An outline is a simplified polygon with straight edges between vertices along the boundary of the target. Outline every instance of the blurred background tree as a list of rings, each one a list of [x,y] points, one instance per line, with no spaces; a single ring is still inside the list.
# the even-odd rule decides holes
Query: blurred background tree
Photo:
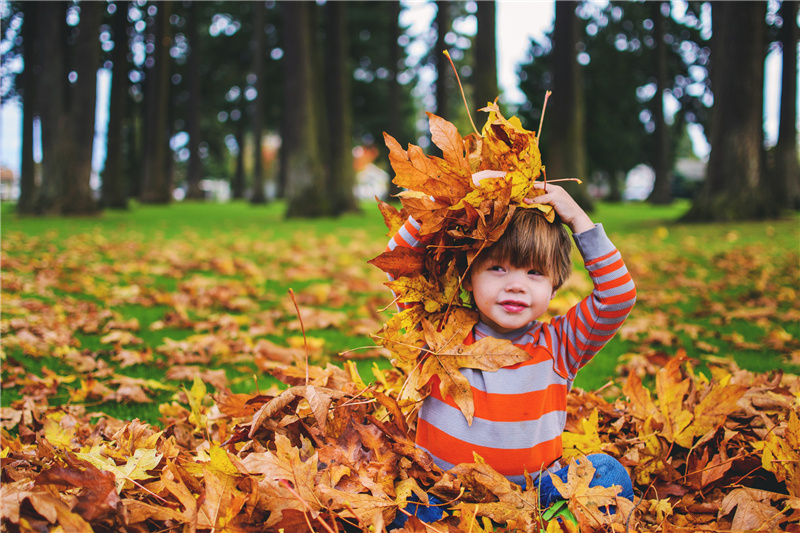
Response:
[[[772,217],[800,206],[797,119],[797,2],[558,2],[552,32],[530,44],[529,58],[517,69],[524,100],[511,102],[498,93],[496,2],[326,2],[298,6],[282,1],[112,1],[100,2],[2,2],[2,99],[20,105],[23,113],[18,208],[20,214],[92,213],[102,208],[127,208],[130,199],[167,204],[175,198],[198,200],[212,196],[211,186],[223,187],[233,197],[257,204],[284,197],[290,216],[330,216],[357,208],[352,150],[357,147],[377,154],[376,163],[390,173],[382,133],[432,149],[424,111],[433,111],[456,124],[463,135],[472,130],[451,66],[440,51],[447,48],[454,61],[472,114],[499,95],[506,114],[518,114],[530,129],[538,127],[545,91],[554,90],[545,116],[542,146],[549,177],[579,177],[586,185],[573,191],[587,207],[594,199],[623,200],[626,176],[642,164],[653,170],[654,182],[647,199],[656,204],[670,203],[675,194],[690,195],[677,158],[691,153],[687,131],[704,131],[711,147],[706,179],[698,182],[690,217],[701,220]],[[763,131],[764,61],[769,50],[783,51],[780,121],[775,147],[766,148]],[[99,178],[91,173],[97,85],[108,91],[107,131],[98,131],[107,153]],[[410,14],[423,10],[430,15],[428,27],[413,27]],[[34,138],[40,138],[41,164],[35,161]],[[306,13],[297,19],[286,15],[296,9]],[[305,40],[298,57],[298,36]]]

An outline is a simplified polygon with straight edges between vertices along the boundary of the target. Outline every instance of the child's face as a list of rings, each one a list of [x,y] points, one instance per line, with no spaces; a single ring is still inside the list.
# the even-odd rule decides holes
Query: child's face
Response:
[[[507,263],[489,259],[472,265],[471,273],[465,281],[464,287],[471,291],[481,319],[486,324],[499,333],[506,333],[522,327],[542,316],[546,311],[550,302],[555,295],[552,282],[547,276],[534,270],[514,267]]]

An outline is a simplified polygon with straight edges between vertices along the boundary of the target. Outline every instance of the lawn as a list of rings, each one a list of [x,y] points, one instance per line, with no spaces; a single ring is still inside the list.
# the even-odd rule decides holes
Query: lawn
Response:
[[[278,382],[268,374],[274,354],[305,357],[303,333],[289,289],[296,295],[312,361],[321,365],[354,359],[363,377],[390,366],[386,353],[373,348],[370,337],[390,315],[382,310],[391,302],[382,273],[365,262],[382,251],[387,232],[375,204],[364,204],[361,212],[332,220],[284,220],[280,203],[257,208],[243,203],[215,204],[182,203],[169,206],[133,205],[130,211],[108,211],[95,218],[17,218],[11,204],[2,205],[2,260],[3,406],[19,405],[25,397],[53,405],[81,404],[120,419],[138,418],[158,426],[163,407],[200,375],[212,391],[223,386],[237,392],[264,391]],[[733,358],[743,368],[757,372],[800,371],[798,320],[798,216],[758,223],[691,225],[675,223],[688,205],[678,202],[665,208],[638,204],[599,204],[592,216],[603,224],[623,254],[637,284],[639,299],[628,324],[577,379],[576,387],[618,394],[615,380],[633,369],[647,376],[668,358],[682,350],[700,363],[716,357]],[[564,311],[588,289],[588,278],[579,267],[553,303],[552,314]]]
[[[127,530],[304,531],[379,530],[405,506],[412,492],[430,491],[449,503],[450,515],[435,526],[475,531],[562,529],[553,517],[539,509],[536,488],[514,485],[479,459],[440,473],[414,442],[410,426],[419,404],[402,376],[371,337],[391,315],[391,301],[382,272],[365,262],[382,251],[388,238],[375,204],[336,220],[282,220],[282,205],[184,204],[161,207],[133,205],[129,212],[107,212],[95,218],[16,218],[9,204],[2,208],[2,402],[0,406],[3,526],[12,530]],[[592,470],[575,468],[562,492],[582,522],[656,533],[670,524],[676,530],[783,530],[800,519],[800,421],[796,413],[800,384],[799,218],[796,214],[777,221],[735,224],[687,225],[676,223],[687,203],[657,208],[642,204],[599,204],[595,213],[623,255],[639,290],[637,304],[622,330],[580,374],[568,399],[563,459],[601,452],[618,457],[631,473],[636,501],[614,499],[614,488],[586,489]],[[592,288],[587,276],[579,266],[551,303],[550,314],[563,313]],[[619,512],[611,517],[602,510],[614,504]]]

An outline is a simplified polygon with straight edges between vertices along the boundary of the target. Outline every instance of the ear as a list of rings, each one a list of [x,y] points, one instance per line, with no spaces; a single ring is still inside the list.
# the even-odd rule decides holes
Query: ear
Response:
[[[557,291],[555,290],[553,290],[551,294],[550,300],[552,300],[556,297]]]
[[[462,281],[462,287],[469,292],[473,292],[473,286],[471,282],[471,276],[468,272],[465,277]]]

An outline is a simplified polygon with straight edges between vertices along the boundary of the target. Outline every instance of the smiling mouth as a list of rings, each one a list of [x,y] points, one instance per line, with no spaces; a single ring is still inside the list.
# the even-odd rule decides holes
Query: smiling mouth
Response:
[[[526,309],[528,305],[522,302],[516,301],[504,301],[499,304],[508,312],[513,313],[517,313],[522,311]]]

